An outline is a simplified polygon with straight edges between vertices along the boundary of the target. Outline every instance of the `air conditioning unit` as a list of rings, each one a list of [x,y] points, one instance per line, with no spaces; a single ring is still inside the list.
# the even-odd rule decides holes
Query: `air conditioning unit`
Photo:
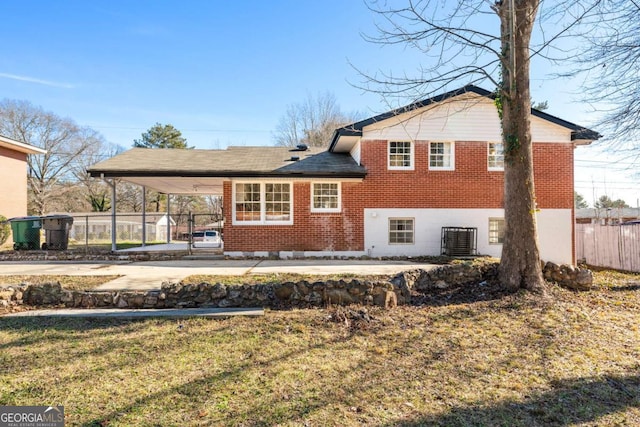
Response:
[[[472,256],[477,254],[477,228],[463,227],[443,227],[441,235],[441,254],[454,257],[463,256]]]

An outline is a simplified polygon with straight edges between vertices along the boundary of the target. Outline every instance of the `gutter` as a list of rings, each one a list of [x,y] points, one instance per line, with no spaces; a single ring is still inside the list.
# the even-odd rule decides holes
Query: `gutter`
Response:
[[[106,178],[147,177],[173,177],[196,178],[237,178],[241,177],[262,178],[289,178],[293,177],[316,178],[366,178],[367,171],[357,172],[334,173],[322,172],[315,173],[303,172],[278,173],[246,171],[242,172],[238,171],[212,174],[211,172],[168,171],[125,171],[119,172],[94,170],[88,172],[91,177],[104,179]]]

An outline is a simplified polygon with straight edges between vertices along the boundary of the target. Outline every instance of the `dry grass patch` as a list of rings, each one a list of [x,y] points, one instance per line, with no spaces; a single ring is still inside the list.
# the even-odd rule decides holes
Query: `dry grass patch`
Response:
[[[121,276],[118,275],[79,276],[60,275],[0,275],[0,286],[31,284],[60,283],[63,289],[70,290],[90,290]]]
[[[403,426],[435,425],[454,426],[640,425],[640,290],[629,285],[634,277],[622,276],[592,292],[574,293],[552,286],[547,299],[521,293],[487,301],[402,307],[391,311],[359,307],[282,311],[269,311],[264,318],[161,320],[0,319],[0,405],[63,404],[69,426],[189,426],[212,425],[260,426],[264,425]]]
[[[634,273],[603,269],[600,269],[592,267],[588,267],[593,271],[594,279],[594,283],[599,286],[607,288],[620,288],[631,287],[640,285],[640,273]]]

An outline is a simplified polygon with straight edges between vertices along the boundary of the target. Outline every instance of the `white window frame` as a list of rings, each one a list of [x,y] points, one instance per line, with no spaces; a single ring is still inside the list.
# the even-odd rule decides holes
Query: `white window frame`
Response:
[[[488,223],[488,243],[491,245],[502,245],[504,241],[504,226],[505,228],[504,218],[490,217]],[[496,230],[492,230],[492,222],[497,222],[502,225],[498,225]],[[497,233],[497,234],[494,240],[493,233]],[[499,232],[502,231],[502,233]]]
[[[392,217],[388,219],[388,241],[389,245],[415,245],[415,218],[409,217]],[[393,221],[411,221],[412,226],[411,233],[411,242],[392,242],[392,233],[400,233],[404,231],[400,230],[392,230],[391,225]]]
[[[504,171],[504,148],[500,154],[492,154],[491,145],[499,145],[503,148],[504,147],[502,142],[487,142],[487,163],[489,171]],[[491,165],[493,160],[494,166]]]
[[[232,181],[232,197],[233,201],[232,208],[232,221],[233,225],[293,225],[294,205],[294,186],[292,181],[261,181],[243,180],[241,181]],[[260,184],[260,219],[246,221],[237,219],[236,204],[237,204],[236,191],[236,186],[239,184]],[[266,207],[267,203],[266,196],[266,184],[287,184],[289,187],[289,220],[268,220],[266,217]]]
[[[413,141],[387,141],[387,164],[388,170],[414,170],[414,165],[415,149]],[[409,150],[410,148],[409,157],[409,166],[393,166],[391,163],[391,158],[392,154],[391,149],[392,144],[409,144]]]
[[[430,141],[428,147],[429,153],[428,164],[429,170],[455,170],[455,143],[451,141]],[[447,145],[449,148],[449,153],[442,153],[443,159],[443,164],[445,158],[449,157],[449,165],[443,166],[432,166],[432,144],[444,144],[445,148]]]
[[[311,212],[323,213],[330,213],[341,212],[341,201],[342,197],[341,192],[341,183],[333,181],[315,181],[311,183],[311,190],[310,188],[311,198]],[[316,196],[315,191],[316,185],[322,185],[325,184],[331,184],[337,186],[337,208],[323,208],[315,207],[315,198]]]

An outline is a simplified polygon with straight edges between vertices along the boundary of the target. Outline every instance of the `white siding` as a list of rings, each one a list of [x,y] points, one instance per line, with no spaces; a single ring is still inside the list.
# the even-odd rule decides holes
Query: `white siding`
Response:
[[[489,218],[503,218],[505,212],[501,209],[365,209],[365,234],[364,238],[365,248],[369,255],[374,257],[385,256],[406,256],[437,255],[441,254],[441,227],[477,227],[477,253],[497,257],[501,256],[502,244],[488,244]],[[572,222],[570,210],[542,210],[538,215],[539,244],[542,259],[559,263],[572,263]],[[388,233],[389,218],[414,218],[415,235],[414,244],[389,244]]]
[[[356,161],[358,165],[360,165],[361,157],[361,143],[362,142],[358,141],[351,150],[350,153],[351,157]]]
[[[531,116],[531,128],[533,141],[540,142],[571,142],[571,130],[534,116]]]
[[[364,128],[363,139],[402,140],[474,141],[501,141],[501,128],[498,114],[492,100],[485,97],[479,97],[458,102],[447,101],[388,119]],[[569,142],[571,137],[571,131],[567,129],[544,120],[532,116],[532,135],[534,141],[549,142]]]
[[[545,209],[538,212],[537,217],[538,238],[540,254],[542,261],[549,261],[560,264],[574,264],[572,249],[573,237],[572,233],[574,225],[571,210],[569,209]]]

